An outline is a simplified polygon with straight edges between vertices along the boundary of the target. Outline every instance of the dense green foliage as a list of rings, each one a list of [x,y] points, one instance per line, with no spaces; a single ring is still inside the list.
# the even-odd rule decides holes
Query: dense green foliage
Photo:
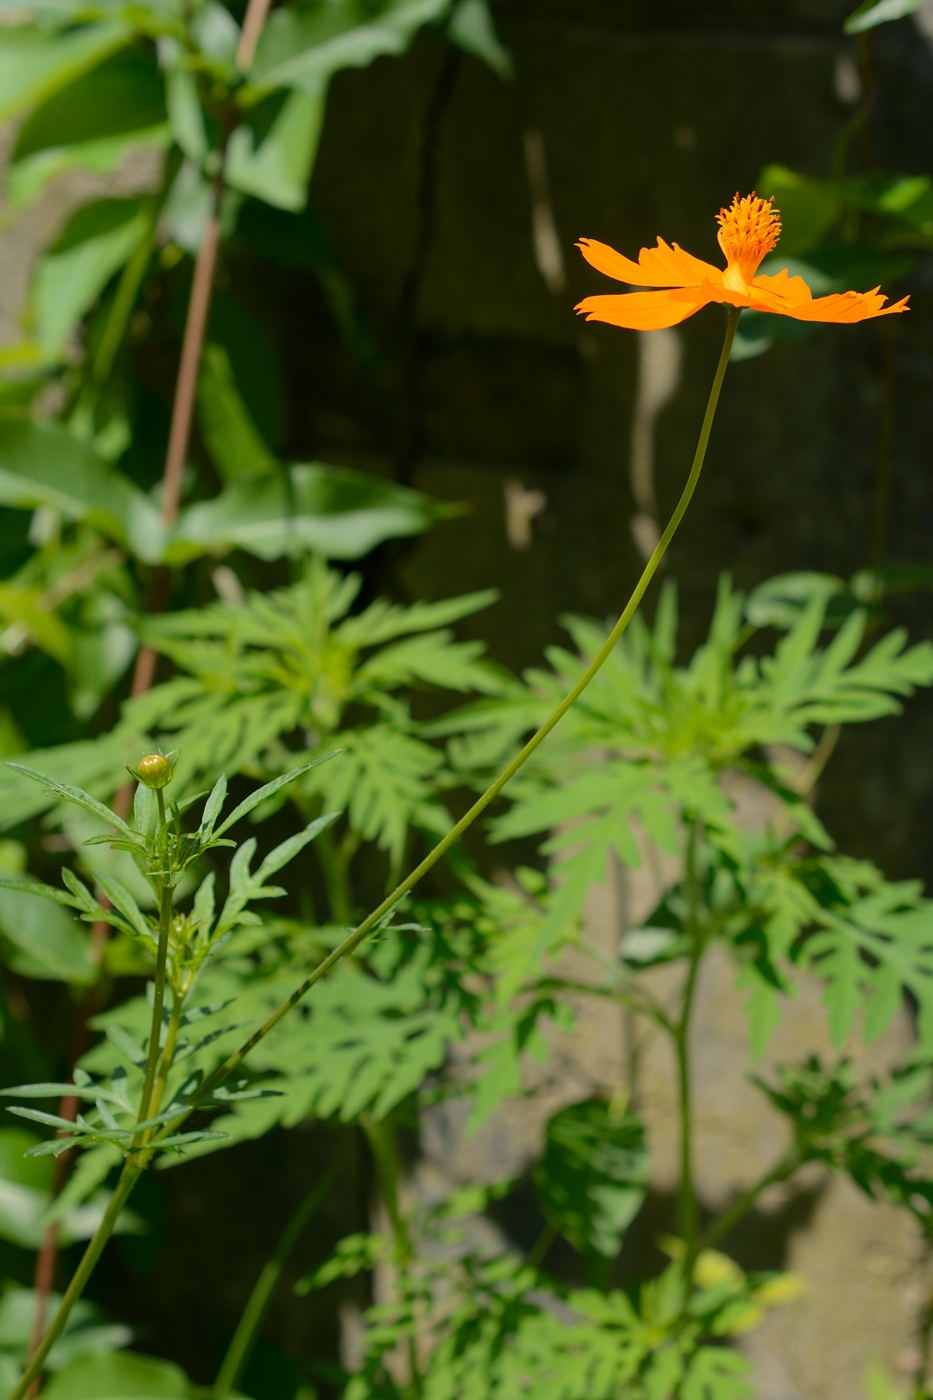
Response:
[[[783,576],[743,597],[724,576],[706,642],[684,659],[672,583],[634,623],[587,691],[516,777],[484,825],[492,861],[454,846],[432,884],[413,892],[353,948],[346,932],[429,849],[578,681],[608,635],[593,619],[565,618],[568,643],[520,678],[491,663],[455,626],[495,601],[490,591],[407,606],[375,596],[348,566],[383,542],[431,529],[447,512],[417,491],[340,466],[285,460],[262,332],[230,297],[175,398],[197,404],[179,509],[168,509],[145,354],[179,350],[177,329],[151,308],[188,299],[190,263],[211,241],[315,276],[344,342],[363,359],[372,350],[350,286],[305,200],[333,75],[403,51],[426,25],[507,79],[512,68],[484,0],[322,0],[275,8],[243,57],[246,17],[236,5],[40,0],[0,29],[0,116],[22,118],[6,182],[12,204],[25,209],[61,170],[114,174],[130,151],[157,156],[147,189],[82,205],[35,267],[22,340],[0,364],[0,499],[12,538],[0,591],[3,631],[0,804],[0,955],[21,996],[52,994],[78,1030],[53,1077],[3,1090],[20,1125],[0,1128],[0,1237],[23,1254],[146,1228],[126,1202],[139,1176],[313,1122],[345,1126],[365,1144],[375,1185],[368,1229],[348,1235],[297,1288],[307,1305],[355,1281],[367,1301],[355,1363],[321,1359],[320,1394],[407,1400],[737,1400],[754,1392],[737,1339],[799,1291],[794,1275],[742,1268],[727,1252],[731,1233],[767,1189],[816,1162],[910,1213],[929,1237],[933,1186],[933,905],[921,888],[838,851],[814,809],[814,790],[842,728],[898,714],[904,699],[933,683],[933,647],[880,628],[876,604],[898,581],[888,574]],[[653,1145],[639,1111],[639,1054],[631,1053],[610,1093],[564,1104],[547,1119],[537,1159],[513,1177],[432,1200],[413,1189],[402,1146],[440,1103],[473,1131],[518,1098],[534,1099],[558,1038],[608,1002],[669,1043],[677,1066],[681,1181],[663,1268],[620,1287],[617,1265],[649,1192]],[[717,950],[729,961],[749,1025],[749,1072],[785,1129],[785,1149],[748,1193],[703,1219],[694,1174],[691,1030],[697,979]],[[771,165],[760,187],[779,196],[791,253],[831,290],[867,267],[891,276],[933,237],[929,179],[849,174],[842,166],[823,181]],[[132,1331],[81,1300],[45,1360],[49,1400],[198,1394],[179,1367],[130,1350]],[[665,871],[655,906],[607,955],[589,939],[587,901],[595,886],[654,861]],[[0,1300],[0,1393],[17,1395],[23,1366],[60,1302],[38,1271],[36,1289],[10,1287]],[[760,1075],[756,1068],[791,996],[818,982],[834,1052]],[[212,1393],[233,1394],[291,1244],[337,1181],[315,1167],[309,1193],[251,1300]],[[907,1061],[885,1077],[862,1082],[850,1063],[855,1040],[875,1041],[899,1015],[912,1017],[916,1043]],[[500,1202],[532,1192],[543,1230],[529,1249],[489,1245]],[[912,0],[866,0],[848,24],[854,34],[910,12]],[[746,316],[738,352],[760,354],[778,330]],[[128,680],[148,648],[160,659],[155,683]],[[575,1260],[576,1282],[556,1262],[555,1241]]]

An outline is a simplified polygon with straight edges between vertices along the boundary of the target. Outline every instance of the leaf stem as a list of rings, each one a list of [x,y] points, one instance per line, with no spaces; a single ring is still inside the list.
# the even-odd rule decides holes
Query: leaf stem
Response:
[[[254,1343],[259,1328],[288,1258],[304,1228],[335,1182],[336,1170],[331,1168],[310,1190],[292,1215],[272,1255],[264,1267],[243,1312],[219,1371],[211,1393],[215,1400],[224,1400],[236,1384]]]

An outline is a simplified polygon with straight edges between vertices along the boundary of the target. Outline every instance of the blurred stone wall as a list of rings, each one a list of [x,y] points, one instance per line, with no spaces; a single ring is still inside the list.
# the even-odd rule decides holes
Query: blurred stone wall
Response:
[[[632,255],[659,234],[715,261],[715,212],[772,161],[815,175],[829,174],[834,142],[857,97],[852,49],[840,32],[848,3],[629,4],[616,0],[500,0],[498,26],[515,59],[515,82],[504,86],[480,66],[424,41],[404,61],[337,84],[313,191],[386,357],[377,370],[357,374],[322,328],[305,322],[308,398],[295,440],[472,506],[471,514],[412,545],[385,551],[382,579],[412,598],[496,585],[502,601],[469,624],[513,668],[537,661],[565,610],[614,617],[635,580],[655,520],[669,515],[689,464],[722,334],[721,314],[710,310],[676,330],[647,338],[577,321],[571,307],[586,292],[609,289],[572,247],[577,236],[596,237]],[[702,485],[670,555],[670,572],[680,584],[684,655],[704,636],[720,571],[727,568],[743,588],[791,568],[850,575],[870,561],[881,437],[884,350],[879,325],[826,329],[730,368]],[[745,1265],[800,1269],[808,1292],[747,1340],[763,1400],[853,1400],[876,1359],[904,1384],[917,1363],[917,1330],[930,1288],[930,1263],[912,1223],[816,1172],[792,1188],[775,1188],[728,1246]],[[933,702],[921,695],[900,719],[862,728],[842,742],[821,786],[820,811],[844,850],[876,859],[891,876],[932,874]],[[706,1209],[719,1208],[754,1180],[782,1146],[781,1127],[746,1079],[746,1025],[725,961],[711,963],[701,993],[696,1036],[700,1191]],[[464,1144],[458,1115],[435,1114],[422,1136],[422,1189],[440,1193],[456,1181],[516,1172],[539,1152],[545,1119],[561,1105],[611,1087],[626,1058],[627,1032],[619,1017],[589,1013],[541,1073],[540,1099],[503,1111],[472,1144]],[[926,561],[933,543],[931,269],[922,259],[910,281],[913,313],[893,328],[895,407],[889,561]],[[933,170],[933,57],[923,30],[907,22],[880,32],[874,49],[881,87],[872,129],[878,167],[912,174]],[[671,1224],[675,1183],[673,1070],[659,1049],[648,1054],[638,1082],[654,1158],[652,1197],[623,1254],[619,1276],[655,1255],[654,1238]],[[829,1049],[816,986],[793,1006],[764,1067]],[[590,936],[610,953],[639,892],[594,891]],[[869,1052],[850,1045],[861,1070],[879,1072],[904,1054],[912,1036],[906,1016]],[[891,603],[889,621],[931,635],[931,602],[924,595]],[[520,1211],[503,1223],[502,1240],[527,1228]]]

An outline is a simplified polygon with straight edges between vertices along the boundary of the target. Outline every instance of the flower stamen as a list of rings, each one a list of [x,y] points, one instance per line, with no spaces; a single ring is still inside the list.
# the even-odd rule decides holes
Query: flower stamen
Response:
[[[758,197],[753,190],[751,195],[741,198],[737,192],[729,209],[722,209],[716,219],[720,226],[717,237],[727,261],[727,268],[722,278],[727,288],[734,291],[746,291],[761,262],[776,247],[781,231],[780,213],[773,207],[773,197],[766,200]]]

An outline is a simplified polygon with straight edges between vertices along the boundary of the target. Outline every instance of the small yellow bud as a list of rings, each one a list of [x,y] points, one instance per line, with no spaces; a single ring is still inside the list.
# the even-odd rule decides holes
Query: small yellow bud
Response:
[[[172,778],[172,766],[168,758],[160,753],[153,753],[143,757],[139,762],[136,772],[139,779],[146,787],[153,789],[163,788]]]

